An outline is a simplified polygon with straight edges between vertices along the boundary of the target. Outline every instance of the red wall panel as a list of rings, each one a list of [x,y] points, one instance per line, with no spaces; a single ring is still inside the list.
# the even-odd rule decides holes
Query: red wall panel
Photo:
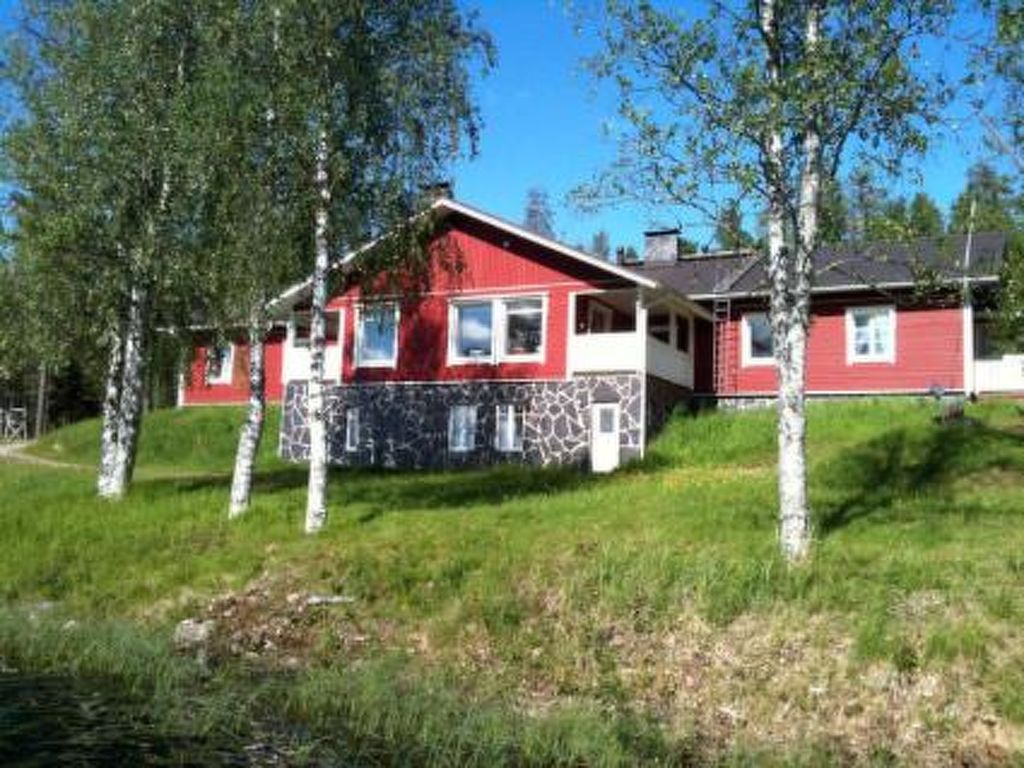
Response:
[[[925,391],[934,385],[956,390],[963,387],[963,349],[961,308],[954,306],[896,306],[896,355],[893,363],[847,363],[845,308],[892,303],[883,300],[851,297],[816,300],[812,306],[812,317],[808,342],[807,388],[809,392],[854,392]],[[763,305],[733,306],[731,321],[736,345],[726,354],[734,373],[727,378],[730,383],[721,394],[773,393],[778,385],[773,365],[742,366],[741,323],[744,312],[764,311]]]
[[[208,385],[205,381],[206,347],[200,346],[196,348],[189,370],[190,374],[184,382],[184,405],[242,404],[246,402],[249,394],[247,366],[248,354],[248,345],[245,337],[239,336],[233,339],[235,350],[231,384]],[[266,396],[268,402],[277,403],[281,401],[283,392],[282,371],[284,340],[284,330],[275,330],[268,339],[265,348]]]

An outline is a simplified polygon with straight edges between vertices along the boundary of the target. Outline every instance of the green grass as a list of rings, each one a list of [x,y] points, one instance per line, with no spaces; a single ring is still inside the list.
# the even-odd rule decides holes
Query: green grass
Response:
[[[306,473],[275,458],[276,412],[261,454],[254,508],[239,522],[226,521],[228,475],[241,412],[228,408],[155,412],[144,423],[137,480],[127,499],[114,505],[96,500],[92,473],[0,463],[0,598],[14,612],[45,600],[84,623],[128,622],[140,632],[166,638],[174,621],[202,613],[211,597],[257,584],[265,591],[265,612],[286,611],[290,592],[344,593],[356,602],[311,618],[300,654],[306,669],[284,696],[290,715],[312,724],[347,723],[352,743],[393,753],[398,744],[419,745],[411,762],[605,762],[684,761],[694,748],[745,765],[777,759],[808,764],[892,754],[914,763],[931,757],[887,736],[884,728],[829,709],[838,700],[879,716],[932,722],[935,744],[955,743],[975,715],[995,716],[1014,750],[1024,732],[1024,629],[1024,415],[1013,402],[971,405],[964,424],[938,425],[931,402],[885,400],[812,405],[808,446],[816,547],[809,563],[789,570],[776,556],[773,412],[715,413],[674,419],[643,461],[610,477],[510,467],[451,473],[336,472],[331,477],[329,529],[313,539],[301,535]],[[98,426],[91,421],[54,433],[32,449],[37,455],[82,464],[95,463]],[[782,700],[807,727],[800,739],[771,722]],[[904,698],[882,701],[876,690],[889,674]],[[722,724],[721,707],[744,710],[739,724]],[[378,731],[390,734],[383,744],[365,740]],[[0,634],[11,649],[23,642]]]

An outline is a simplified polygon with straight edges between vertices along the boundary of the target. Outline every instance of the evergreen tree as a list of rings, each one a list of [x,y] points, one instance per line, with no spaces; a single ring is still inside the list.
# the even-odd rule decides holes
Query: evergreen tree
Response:
[[[715,240],[718,247],[723,250],[738,250],[752,247],[756,239],[743,228],[743,215],[737,200],[731,198],[723,206],[719,212],[715,226]]]
[[[929,195],[923,192],[917,192],[911,200],[907,213],[907,222],[910,233],[916,237],[937,237],[943,233],[944,227],[942,214],[936,203]]]
[[[533,187],[528,190],[523,223],[524,228],[537,234],[551,239],[555,239],[554,222],[554,215],[547,192],[543,188]]]
[[[1014,192],[1010,178],[998,172],[990,165],[981,161],[970,168],[964,190],[957,196],[952,205],[949,227],[949,232],[960,233],[967,232],[971,226],[971,209],[973,201],[975,208],[973,227],[975,231],[995,231],[1010,232],[1018,227],[1020,219],[1020,199]]]
[[[593,255],[603,260],[607,261],[611,259],[611,249],[610,240],[608,234],[605,230],[600,230],[593,236],[591,244],[590,251]]]

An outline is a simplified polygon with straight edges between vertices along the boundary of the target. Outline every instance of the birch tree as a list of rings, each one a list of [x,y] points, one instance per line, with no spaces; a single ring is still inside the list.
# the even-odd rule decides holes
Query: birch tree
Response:
[[[712,2],[701,17],[655,7],[652,3],[608,0],[601,22],[602,51],[590,62],[596,75],[615,84],[624,125],[617,162],[577,192],[577,199],[590,206],[630,199],[683,206],[703,213],[713,222],[723,199],[757,199],[764,210],[770,314],[777,374],[779,541],[783,556],[792,563],[804,559],[810,548],[810,512],[807,495],[805,377],[813,251],[821,240],[822,195],[844,162],[857,154],[894,171],[907,154],[923,150],[945,95],[944,85],[917,61],[921,39],[941,33],[952,4],[925,0],[744,0]]]
[[[92,329],[108,349],[98,493],[113,499],[124,494],[132,478],[141,417],[147,349],[157,320],[172,323],[186,315],[194,274],[181,236],[188,228],[179,226],[180,203],[189,199],[177,140],[182,123],[188,119],[185,98],[194,70],[195,6],[167,0],[99,3],[48,0],[27,4],[24,26],[9,52],[8,80],[14,87],[23,112],[4,137],[10,182],[24,199],[17,216],[21,244],[73,277],[74,299],[70,304],[79,325]]]
[[[209,0],[203,7],[197,55],[200,70],[191,97],[190,119],[185,136],[197,197],[193,205],[197,232],[202,233],[195,247],[206,255],[201,302],[205,327],[216,336],[236,335],[241,327],[245,334],[245,366],[249,393],[245,419],[240,429],[229,500],[229,517],[238,517],[250,506],[255,461],[263,434],[266,411],[265,343],[271,327],[270,302],[287,286],[302,278],[301,255],[305,246],[304,159],[295,151],[294,130],[282,120],[278,103],[285,98],[287,85],[281,53],[281,8],[277,2],[239,3],[228,0]]]
[[[470,97],[470,67],[477,63],[487,67],[492,55],[489,38],[477,28],[474,18],[463,14],[452,0],[397,0],[387,3],[360,1],[340,4],[323,0],[281,2],[281,49],[290,90],[279,106],[287,112],[286,124],[295,128],[294,141],[308,157],[308,205],[312,251],[310,358],[307,410],[310,439],[310,463],[305,530],[310,533],[321,530],[327,518],[327,402],[324,389],[325,315],[332,265],[344,252],[395,228],[402,230],[417,207],[420,187],[445,176],[449,164],[464,148],[475,149],[478,129],[477,113]],[[403,237],[387,239],[363,268],[371,276],[404,270]]]

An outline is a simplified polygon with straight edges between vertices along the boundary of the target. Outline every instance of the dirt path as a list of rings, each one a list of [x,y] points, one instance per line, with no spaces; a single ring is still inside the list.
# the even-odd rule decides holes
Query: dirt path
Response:
[[[0,443],[0,462],[24,463],[35,466],[79,470],[90,470],[89,466],[53,460],[24,453],[24,449],[32,443],[26,442],[17,443]]]

